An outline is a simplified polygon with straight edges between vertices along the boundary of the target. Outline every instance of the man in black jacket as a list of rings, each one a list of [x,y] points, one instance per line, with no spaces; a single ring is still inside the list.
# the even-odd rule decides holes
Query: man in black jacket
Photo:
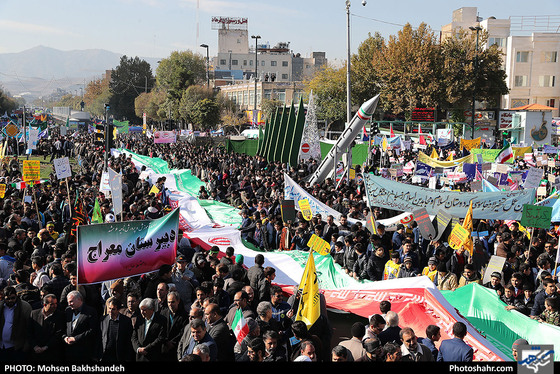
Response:
[[[209,303],[205,309],[205,316],[208,326],[208,333],[214,340],[217,346],[217,361],[224,362],[235,362],[234,349],[236,341],[234,334],[225,321],[221,313],[219,305],[214,303]]]
[[[124,314],[118,313],[122,306],[120,301],[114,297],[110,297],[106,303],[108,314],[103,317],[100,324],[102,345],[101,362],[126,362],[134,361],[134,353],[131,341],[133,329],[132,320]]]
[[[30,344],[32,351],[32,360],[38,362],[52,361],[57,362],[63,360],[63,354],[62,337],[65,326],[65,318],[64,314],[58,307],[58,300],[54,294],[46,294],[42,300],[42,308],[31,311],[31,317],[28,335]]]
[[[134,350],[136,353],[136,361],[147,362],[153,362],[162,361],[162,346],[165,340],[166,334],[166,322],[163,316],[155,312],[156,306],[156,299],[146,298],[141,301],[139,308],[143,319],[138,321],[132,335],[132,342]]]
[[[71,291],[67,296],[67,300],[68,306],[65,311],[66,321],[66,329],[63,338],[65,345],[65,357],[66,361],[92,362],[96,355],[96,348],[99,341],[99,321],[97,312],[94,308],[84,303],[82,294],[78,291]]]

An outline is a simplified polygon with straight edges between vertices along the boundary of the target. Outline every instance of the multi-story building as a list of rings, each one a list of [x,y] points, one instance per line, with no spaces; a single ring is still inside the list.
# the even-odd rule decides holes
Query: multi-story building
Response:
[[[510,92],[501,98],[501,109],[507,109],[515,108],[529,104],[538,104],[555,108],[552,112],[553,117],[559,116],[560,98],[560,84],[556,78],[560,76],[560,61],[558,56],[560,49],[560,16],[527,16],[511,17],[507,19],[498,19],[492,16],[485,19],[478,16],[477,7],[464,7],[453,11],[452,22],[442,27],[441,32],[442,40],[456,32],[459,28],[466,29],[479,26],[488,33],[488,40],[484,48],[494,45],[498,46],[504,55],[503,67],[507,75],[507,85]]]
[[[273,46],[268,42],[262,42],[261,36],[249,35],[247,28],[247,18],[219,17],[212,17],[212,28],[218,31],[218,53],[211,60],[215,86],[236,102],[240,110],[255,110],[255,94],[257,111],[261,109],[262,99],[274,99],[288,105],[293,101],[297,103],[303,94],[304,88],[302,81],[311,78],[316,71],[328,63],[325,52],[312,52],[309,57],[302,57],[300,53],[294,53],[289,46],[290,42],[279,42]]]

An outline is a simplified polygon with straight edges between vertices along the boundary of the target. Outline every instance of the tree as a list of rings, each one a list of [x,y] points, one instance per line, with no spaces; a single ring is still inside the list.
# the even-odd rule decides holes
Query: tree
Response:
[[[277,99],[263,99],[261,103],[261,110],[265,119],[271,120],[272,116],[276,113],[276,109],[284,106],[284,103]]]
[[[5,92],[0,86],[0,110],[1,114],[13,112],[12,111],[17,108],[17,104],[16,100],[9,95],[9,93]]]
[[[445,93],[442,103],[447,109],[461,112],[466,108],[470,108],[474,93],[477,101],[485,101],[493,105],[497,105],[497,98],[508,93],[506,81],[506,74],[502,67],[502,54],[495,45],[485,50],[476,50],[476,33],[470,33],[465,30],[460,30],[442,43],[441,53],[443,59],[442,74],[446,79],[441,82]],[[479,36],[479,46],[486,44],[487,32],[483,31]],[[478,69],[475,69],[475,60],[478,60]]]
[[[166,93],[168,101],[167,106],[175,118],[180,118],[179,106],[185,90],[192,85],[206,83],[206,63],[204,58],[199,54],[195,54],[191,51],[173,51],[169,57],[161,60],[156,71],[157,86]]]
[[[353,55],[351,61],[351,93],[353,105],[360,105],[374,96],[379,92],[381,87],[379,77],[373,63],[375,52],[380,51],[384,45],[384,39],[377,31],[373,37],[370,33],[367,39],[362,42],[358,48],[358,53]]]
[[[197,101],[193,106],[191,110],[190,116],[193,124],[195,128],[202,130],[210,130],[216,127],[214,126],[219,123],[220,117],[218,103],[217,105],[216,101],[208,98],[203,98]]]
[[[112,70],[109,86],[112,95],[109,102],[111,114],[118,118],[132,120],[139,120],[135,113],[134,101],[145,89],[147,82],[148,90],[151,90],[153,76],[150,64],[144,60],[140,59],[139,57],[129,58],[126,55],[121,57],[119,66]]]
[[[441,59],[435,35],[427,25],[423,23],[414,30],[410,24],[405,25],[396,36],[392,35],[383,47],[374,51],[373,66],[380,79],[381,89],[381,102],[383,109],[391,111],[397,115],[403,115],[409,120],[415,107],[435,107],[442,96],[441,81]]]
[[[193,115],[193,111],[195,106],[200,100],[207,99],[214,101],[215,95],[212,89],[205,86],[197,85],[192,85],[184,90],[180,101],[180,105],[178,111],[181,119],[182,119],[187,123],[194,123]]]
[[[106,78],[96,80],[89,82],[85,89],[84,96],[83,100],[87,111],[94,116],[104,117],[105,111],[104,104],[109,103],[111,96],[109,85],[109,77],[104,77]]]
[[[317,106],[317,112],[318,118],[333,121],[342,120],[346,118],[346,99],[347,95],[346,90],[346,66],[336,68],[330,65],[327,65],[313,76],[311,80],[306,82],[306,94],[308,95],[312,90],[315,97]]]

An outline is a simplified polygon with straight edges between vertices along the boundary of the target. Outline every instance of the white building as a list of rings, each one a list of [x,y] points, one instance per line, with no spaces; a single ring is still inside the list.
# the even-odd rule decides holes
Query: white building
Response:
[[[507,85],[510,91],[508,95],[503,96],[500,105],[502,109],[509,109],[531,104],[539,104],[555,108],[552,112],[552,117],[557,117],[559,113],[560,101],[560,84],[557,79],[560,75],[560,63],[558,54],[560,50],[560,16],[527,16],[511,17],[507,19],[498,19],[492,16],[485,19],[478,16],[477,7],[464,7],[453,11],[452,22],[442,27],[442,39],[459,29],[479,26],[488,33],[488,42],[486,47],[496,44],[504,54],[504,69],[507,75]]]

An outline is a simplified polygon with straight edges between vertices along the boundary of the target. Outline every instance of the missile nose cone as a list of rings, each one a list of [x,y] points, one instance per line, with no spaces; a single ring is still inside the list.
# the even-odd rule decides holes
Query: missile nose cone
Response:
[[[360,109],[362,111],[369,116],[373,115],[373,113],[374,113],[379,100],[379,94],[377,94],[377,95],[367,101],[363,103]]]

